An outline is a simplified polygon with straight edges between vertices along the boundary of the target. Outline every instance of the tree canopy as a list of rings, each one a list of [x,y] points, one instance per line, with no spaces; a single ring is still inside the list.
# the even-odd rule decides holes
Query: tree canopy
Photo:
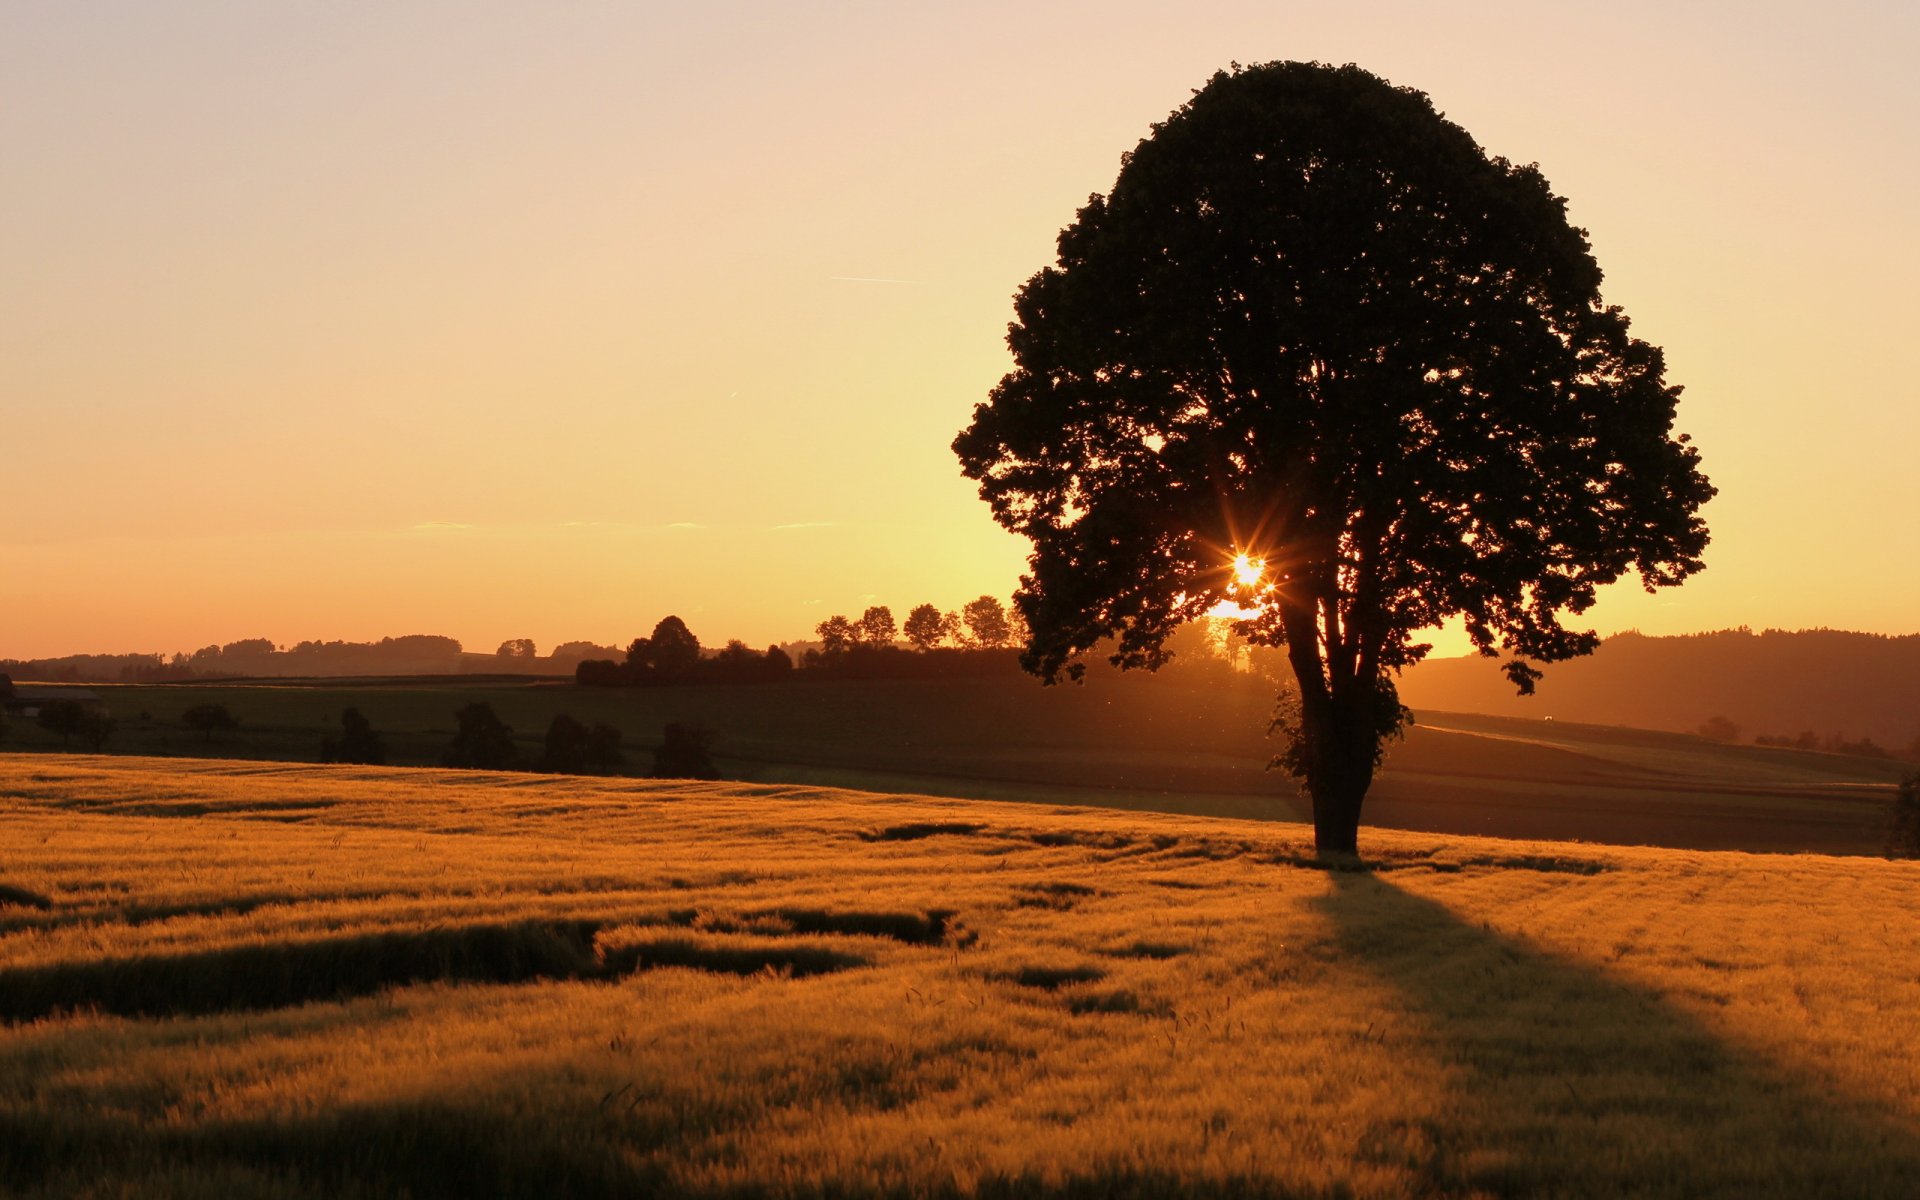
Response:
[[[923,652],[930,651],[948,635],[942,612],[933,605],[923,603],[910,611],[903,628],[904,636],[914,648]]]
[[[203,703],[187,708],[182,714],[182,722],[187,728],[202,732],[204,741],[211,742],[215,734],[237,728],[239,722],[223,704]]]
[[[443,754],[443,764],[452,767],[497,770],[509,769],[517,765],[519,756],[510,728],[497,716],[489,703],[478,701],[466,704],[456,711],[457,731]]]
[[[1383,741],[1404,723],[1392,677],[1428,651],[1416,635],[1451,618],[1526,691],[1543,663],[1591,652],[1598,637],[1564,622],[1592,605],[1597,588],[1635,571],[1648,588],[1676,584],[1701,567],[1708,534],[1698,511],[1713,493],[1685,436],[1671,435],[1679,389],[1666,383],[1662,351],[1630,335],[1626,315],[1600,299],[1601,270],[1539,169],[1490,156],[1419,94],[1352,66],[1275,63],[1220,72],[1126,157],[1110,194],[1093,196],[1058,240],[1058,260],[1020,288],[1008,340],[1015,362],[953,446],[999,521],[1034,544],[1016,604],[1029,629],[1024,665],[1048,679],[1079,676],[1079,655],[1109,640],[1116,665],[1157,668],[1175,627],[1231,601],[1253,643],[1284,647],[1298,684],[1284,764],[1307,786],[1322,850],[1350,851]]]

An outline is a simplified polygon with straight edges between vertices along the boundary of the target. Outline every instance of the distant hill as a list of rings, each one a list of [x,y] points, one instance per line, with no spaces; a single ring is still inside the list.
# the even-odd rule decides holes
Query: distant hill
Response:
[[[1655,637],[1629,632],[1610,636],[1591,657],[1547,666],[1535,697],[1517,697],[1494,660],[1475,657],[1430,660],[1405,673],[1401,683],[1402,700],[1412,708],[1554,719],[1693,732],[1716,717],[1732,723],[1741,742],[1760,736],[1869,738],[1890,751],[1910,756],[1920,749],[1920,634],[1897,637],[1832,630],[1755,632],[1742,628],[1695,635]]]

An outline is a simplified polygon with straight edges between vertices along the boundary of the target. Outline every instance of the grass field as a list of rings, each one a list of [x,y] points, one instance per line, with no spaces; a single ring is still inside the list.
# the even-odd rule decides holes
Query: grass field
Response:
[[[0,1192],[18,1196],[1183,1196],[1911,1196],[1920,1171],[1920,865],[1853,859],[1578,846],[1364,830],[1367,869],[1331,870],[1309,858],[1302,828],[1284,823],[868,794],[821,788],[12,753],[0,766]]]
[[[1299,819],[1306,812],[1288,779],[1264,770],[1276,747],[1264,736],[1273,701],[1267,686],[1183,683],[1176,677],[1094,675],[1084,687],[1043,688],[1025,677],[586,690],[563,684],[480,685],[468,681],[354,682],[100,687],[120,725],[110,749],[126,753],[312,762],[346,706],[358,706],[384,735],[398,764],[434,765],[452,735],[455,709],[484,699],[514,728],[526,759],[538,757],[541,736],[556,712],[614,725],[626,738],[631,769],[644,774],[667,721],[695,721],[714,729],[717,765],[740,780],[1248,818]],[[1797,751],[1720,745],[1697,737],[1518,719],[1427,713],[1392,754],[1367,804],[1370,823],[1403,829],[1693,848],[1877,853],[1895,763]],[[197,703],[223,703],[243,722],[240,729],[206,741],[180,723],[183,711]],[[58,738],[16,721],[0,747],[32,751],[57,749]]]

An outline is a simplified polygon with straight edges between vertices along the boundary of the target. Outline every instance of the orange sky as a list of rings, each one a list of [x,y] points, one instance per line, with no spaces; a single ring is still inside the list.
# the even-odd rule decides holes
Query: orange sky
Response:
[[[798,638],[829,613],[1010,593],[1023,556],[959,476],[947,444],[1009,362],[1002,342],[1013,290],[1050,257],[1054,235],[1146,130],[1229,60],[1349,60],[1423,91],[1494,153],[1539,164],[1591,235],[1608,286],[1688,390],[1680,413],[1718,487],[1708,571],[1675,592],[1610,594],[1593,616],[1603,630],[1825,625],[1904,633],[1920,628],[1912,462],[1920,425],[1910,353],[1920,308],[1913,197],[1920,188],[1920,19],[1913,4],[1218,4],[901,4],[505,5],[463,3],[7,5],[0,16],[0,356],[0,656],[187,648],[251,636],[293,640],[443,632],[485,651],[507,637],[625,641],[675,611],[707,642]]]

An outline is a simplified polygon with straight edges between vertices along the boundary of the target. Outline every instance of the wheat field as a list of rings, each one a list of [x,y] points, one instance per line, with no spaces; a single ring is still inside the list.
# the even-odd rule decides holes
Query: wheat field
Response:
[[[20,1197],[109,1196],[1911,1196],[1920,1177],[1919,866],[1859,859],[1675,851],[1363,831],[1363,863],[1315,862],[1301,825],[757,785],[12,753],[0,765],[0,1188]]]

